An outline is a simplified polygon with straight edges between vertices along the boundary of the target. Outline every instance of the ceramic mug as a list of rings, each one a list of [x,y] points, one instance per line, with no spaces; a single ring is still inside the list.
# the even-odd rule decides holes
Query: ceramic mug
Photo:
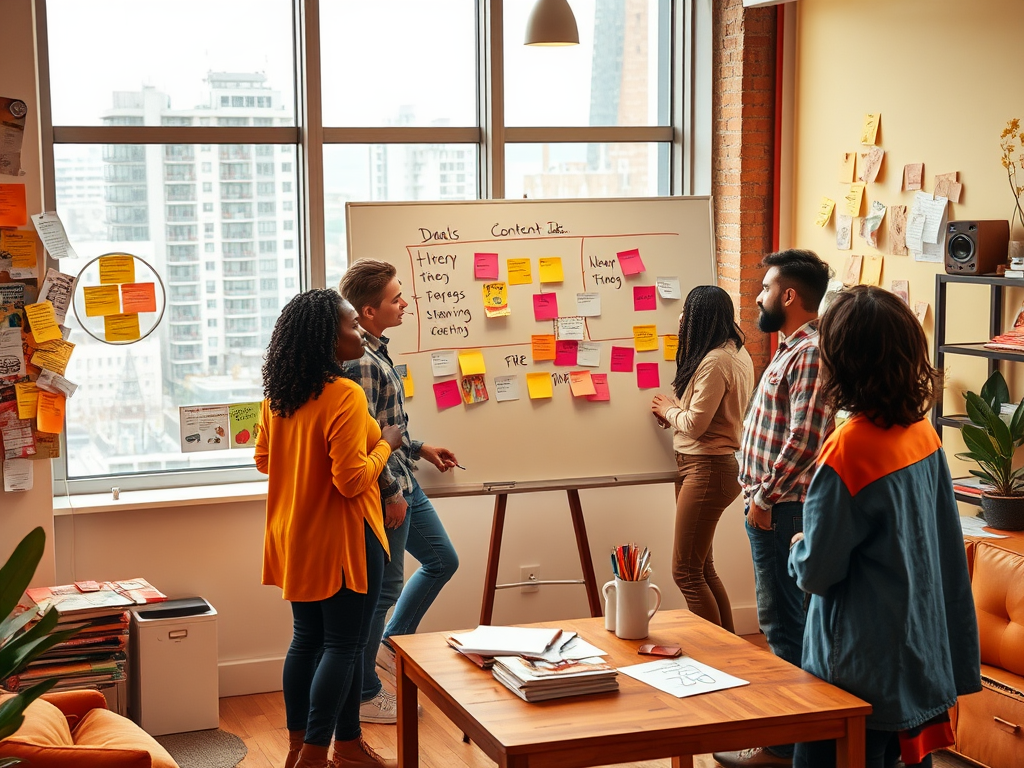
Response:
[[[659,588],[648,580],[636,581],[627,581],[616,578],[604,585],[603,590],[607,605],[612,596],[614,597],[614,611],[609,611],[606,607],[605,624],[606,629],[610,629],[610,622],[614,627],[615,635],[622,639],[639,639],[647,637],[649,621],[660,607],[662,600],[662,595]],[[654,606],[650,608],[650,595],[652,591],[655,596]]]
[[[604,626],[607,631],[614,632],[616,628],[616,602],[615,581],[609,581],[603,585],[602,590],[604,598]]]

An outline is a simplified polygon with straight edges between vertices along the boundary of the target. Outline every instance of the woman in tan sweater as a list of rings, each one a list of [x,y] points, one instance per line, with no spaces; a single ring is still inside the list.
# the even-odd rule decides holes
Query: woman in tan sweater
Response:
[[[355,310],[334,290],[313,290],[297,295],[284,308],[274,330],[263,368],[264,394],[255,454],[256,468],[269,475],[262,583],[280,587],[293,612],[293,638],[284,663],[283,686],[290,745],[286,768],[325,768],[332,734],[336,735],[335,760],[338,766],[376,766],[384,763],[362,740],[359,723],[361,659],[380,588],[387,549],[377,479],[393,449],[400,445],[402,430],[394,425],[382,428],[371,418],[362,388],[342,375],[341,363],[363,356],[362,333]]]
[[[674,429],[673,446],[679,471],[676,483],[676,513],[672,575],[692,612],[729,630],[734,631],[729,597],[713,565],[713,543],[716,526],[725,508],[739,495],[738,468],[735,452],[739,449],[743,417],[755,383],[752,360],[743,346],[743,335],[735,322],[732,300],[724,290],[715,286],[698,286],[688,294],[680,320],[677,372],[673,383],[674,397],[655,395],[651,410],[664,428]]]

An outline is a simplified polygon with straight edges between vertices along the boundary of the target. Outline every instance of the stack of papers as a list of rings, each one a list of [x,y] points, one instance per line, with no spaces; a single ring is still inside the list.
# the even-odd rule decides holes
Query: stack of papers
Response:
[[[492,672],[495,678],[523,700],[532,702],[585,694],[618,691],[617,671],[598,657],[552,663],[541,660],[529,660],[516,656],[500,656],[495,658]]]
[[[541,657],[552,648],[563,633],[560,629],[513,627],[481,625],[477,629],[467,633],[453,634],[448,639],[449,644],[461,653],[478,655],[488,657],[517,655],[535,657]]]

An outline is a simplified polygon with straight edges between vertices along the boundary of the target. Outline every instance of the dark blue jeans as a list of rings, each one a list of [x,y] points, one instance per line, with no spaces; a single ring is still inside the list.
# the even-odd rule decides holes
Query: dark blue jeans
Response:
[[[359,594],[343,586],[335,595],[320,601],[291,603],[293,615],[293,638],[284,662],[283,683],[287,728],[296,731],[306,730],[305,742],[318,746],[329,746],[333,735],[340,740],[351,740],[360,736],[359,711],[362,674],[361,660],[381,586],[385,557],[384,549],[368,525],[364,525],[368,586],[367,594]]]
[[[897,763],[900,753],[898,732],[881,731],[866,729],[865,768],[893,768]],[[795,744],[794,761],[794,768],[833,768],[836,764],[835,740],[828,740],[817,742]],[[905,766],[907,768],[932,768],[932,758],[929,754],[919,763]]]
[[[793,665],[800,667],[805,619],[804,595],[788,572],[788,558],[791,539],[795,533],[802,531],[803,502],[783,502],[772,507],[772,525],[770,530],[754,529],[747,523],[746,528],[751,547],[759,624],[773,653]],[[772,752],[784,757],[792,754],[792,745],[780,745],[771,748]]]

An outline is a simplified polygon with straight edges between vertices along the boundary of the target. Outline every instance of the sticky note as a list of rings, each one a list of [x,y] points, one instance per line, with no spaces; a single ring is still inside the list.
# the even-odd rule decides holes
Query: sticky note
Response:
[[[626,347],[621,347],[613,346],[611,349],[611,357],[610,370],[614,372],[633,372],[634,349]]]
[[[879,286],[881,282],[881,276],[883,264],[883,256],[879,255],[869,255],[863,258],[862,272],[860,282],[866,285]]]
[[[585,339],[585,318],[577,316],[557,317],[556,324],[556,338],[560,339],[581,341]]]
[[[501,402],[512,401],[520,399],[519,389],[518,376],[514,375],[495,377],[495,398],[497,402]]]
[[[31,357],[31,365],[50,370],[63,376],[76,344],[61,339],[47,342],[45,347],[38,348]]]
[[[600,293],[594,292],[587,292],[585,293],[577,293],[576,297],[577,301],[577,314],[584,317],[601,316],[601,298]]]
[[[454,380],[450,380],[433,384],[433,389],[437,406],[440,411],[449,408],[462,404],[462,397],[458,381]]]
[[[823,197],[819,207],[815,223],[818,227],[825,227],[831,217],[836,202],[827,197]]]
[[[601,350],[602,344],[595,342],[577,342],[577,365],[592,367],[600,367]]]
[[[595,394],[587,397],[589,401],[610,401],[610,392],[607,378],[607,374],[601,373],[595,373],[591,375],[591,380],[595,390]]]
[[[584,397],[596,394],[596,390],[592,380],[592,375],[590,371],[574,371],[570,373],[570,388],[574,397]]]
[[[65,405],[65,397],[61,394],[56,394],[44,391],[39,391],[36,419],[37,419],[37,428],[40,432],[53,433],[58,433],[62,431],[64,425]]]
[[[658,347],[657,331],[655,325],[640,325],[633,326],[634,344],[634,348],[638,351],[656,351]]]
[[[120,293],[117,285],[83,287],[83,295],[87,317],[103,316],[120,313]]]
[[[457,374],[457,356],[455,352],[451,350],[431,352],[431,365],[433,376],[438,377]]]
[[[123,254],[118,254],[99,257],[99,280],[103,284],[135,283],[135,265],[133,256]]]
[[[851,255],[848,260],[844,273],[843,281],[844,287],[852,287],[860,282],[863,258],[863,255]]]
[[[36,342],[41,343],[63,338],[55,314],[53,305],[49,300],[37,303],[25,305],[24,311],[30,325],[33,336]]]
[[[486,373],[486,369],[482,351],[478,350],[468,350],[459,352],[459,365],[463,376],[467,376],[475,374],[482,374]]]
[[[664,338],[664,359],[667,361],[675,361],[678,349],[678,335],[667,335],[662,338]]]
[[[0,248],[7,252],[8,256],[12,261],[12,266],[19,269],[35,268],[37,264],[37,241],[34,233],[30,231],[16,231],[3,231],[0,235]]]
[[[645,267],[642,260],[638,249],[633,249],[617,253],[622,273],[625,275],[639,274],[645,271]]]
[[[648,311],[657,309],[656,290],[654,285],[649,286],[633,286],[634,311]]]
[[[839,177],[839,182],[846,184],[853,182],[854,178],[856,153],[852,152],[846,152],[841,154]]]
[[[157,312],[155,289],[155,283],[148,283],[125,283],[120,286],[122,311],[128,313]]]
[[[31,419],[36,416],[39,390],[35,382],[15,383],[15,390],[17,406],[18,418],[24,420]]]
[[[682,297],[679,277],[656,277],[656,284],[659,295],[664,299],[679,299]]]
[[[554,334],[531,335],[531,346],[532,358],[535,362],[555,359],[556,349],[556,342]]]
[[[510,285],[528,284],[532,283],[531,261],[528,259],[508,259],[506,262],[508,281]]]
[[[498,317],[510,315],[510,309],[508,305],[507,292],[507,286],[505,282],[492,282],[488,283],[484,283],[482,287],[483,301],[486,317]]]
[[[637,371],[637,384],[640,389],[660,388],[659,363],[638,363],[636,367]]]
[[[908,164],[904,166],[903,184],[902,186],[903,190],[908,191],[921,190],[923,179],[923,163],[917,163],[913,164]]]
[[[556,319],[558,316],[557,295],[553,293],[544,293],[542,294],[534,294],[533,301],[535,320],[539,321]]]
[[[870,113],[865,115],[864,123],[860,140],[860,144],[875,145],[880,119],[880,113]]]
[[[555,283],[563,281],[563,276],[562,261],[560,257],[543,257],[539,259],[539,283]]]
[[[859,217],[860,213],[865,185],[862,181],[851,184],[844,199],[845,203],[845,213],[852,217]]]
[[[575,367],[577,364],[578,342],[574,340],[556,340],[556,350],[554,362],[555,366],[562,366]]]
[[[536,373],[527,373],[528,392],[531,400],[536,399],[545,399],[553,397],[553,385],[551,375],[546,372],[540,372]]]
[[[105,340],[109,342],[125,342],[138,340],[141,336],[140,329],[140,323],[138,314],[116,314],[104,316],[104,324]]]
[[[489,396],[487,391],[485,377],[481,374],[473,374],[463,378],[461,382],[461,387],[464,404],[469,405],[489,401]]]
[[[498,262],[498,254],[494,253],[474,253],[474,276],[476,279],[491,280],[497,280],[499,267]]]
[[[401,378],[405,398],[410,398],[414,396],[415,390],[414,382],[410,372],[407,369],[405,373]]]
[[[0,184],[0,227],[17,227],[25,225],[27,221],[26,190],[24,184]]]

